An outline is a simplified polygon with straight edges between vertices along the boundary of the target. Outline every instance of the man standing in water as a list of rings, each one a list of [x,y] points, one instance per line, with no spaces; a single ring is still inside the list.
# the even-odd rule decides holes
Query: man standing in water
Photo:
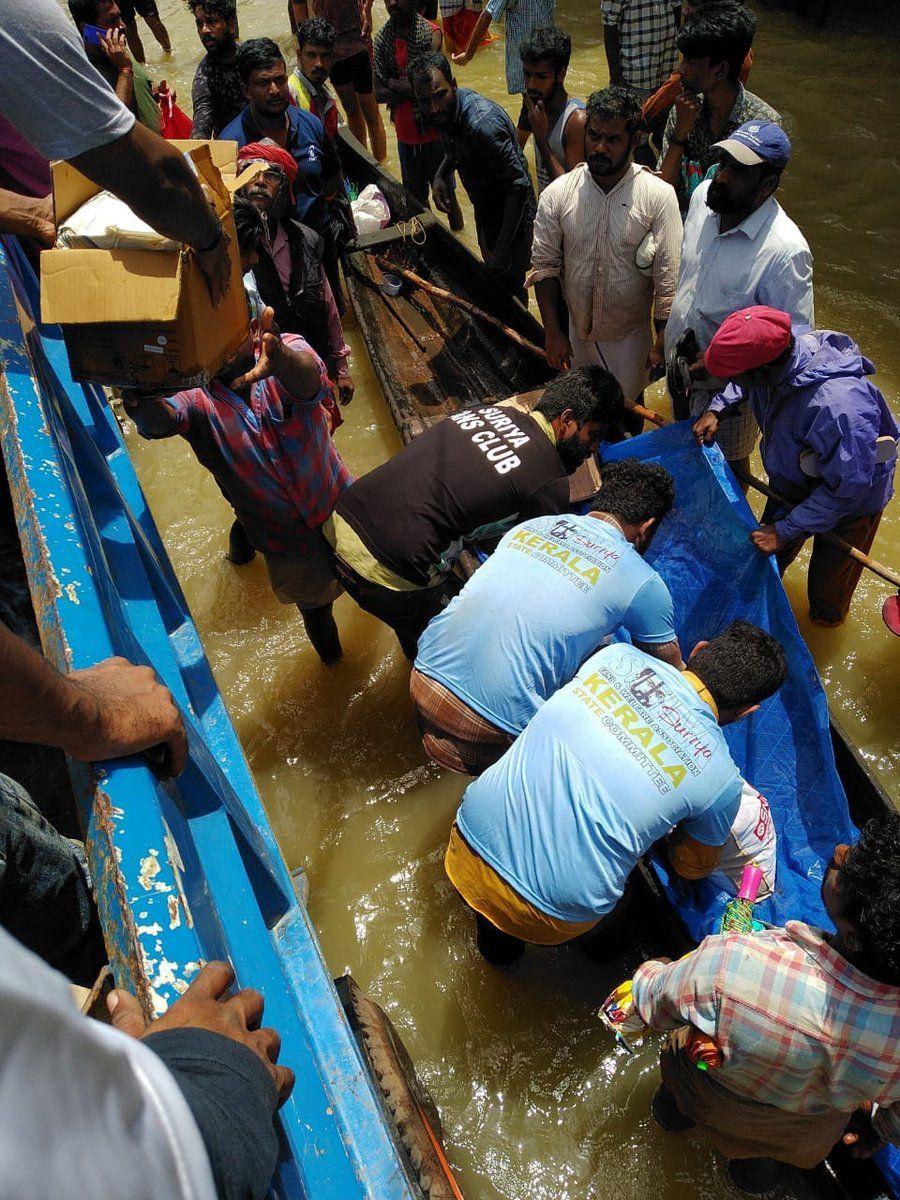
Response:
[[[782,574],[811,535],[814,539],[808,577],[809,612],[812,623],[832,628],[845,620],[863,567],[819,535],[830,531],[864,552],[870,549],[884,510],[892,495],[899,429],[880,391],[867,379],[876,369],[847,334],[792,325],[790,314],[759,305],[733,314],[723,322],[704,355],[709,374],[731,381],[693,426],[699,442],[715,440],[721,414],[734,405],[748,401],[762,431],[761,457],[771,484],[786,501],[767,500],[760,527],[750,538],[760,552],[775,555]]]
[[[237,10],[235,0],[197,0],[191,5],[198,35],[206,51],[196,70],[192,87],[193,121],[192,137],[206,139],[218,137],[222,129],[238,116],[245,104],[237,66]]]
[[[900,1145],[900,813],[870,820],[854,846],[836,845],[822,884],[823,903],[836,932],[830,934],[799,921],[753,933],[712,936],[675,964],[650,960],[637,969],[632,982],[635,1010],[652,1029],[672,1031],[661,1055],[662,1083],[653,1100],[653,1117],[671,1134],[698,1127],[728,1159],[728,1176],[742,1193],[753,1196],[774,1195],[783,1183],[786,1163],[808,1170],[818,1164],[840,1140],[865,1157],[889,1142]],[[714,1071],[698,1071],[685,1050],[693,1030],[715,1039],[724,1061]]]
[[[525,84],[524,105],[518,126],[519,142],[524,147],[530,135],[534,136],[536,148],[535,162],[539,196],[550,182],[571,170],[585,159],[584,136],[586,117],[584,102],[574,97],[570,97],[565,87],[565,79],[571,56],[571,37],[554,26],[535,30],[525,39],[520,48]]]
[[[694,190],[704,179],[714,161],[714,144],[727,137],[739,126],[749,121],[779,123],[781,115],[740,83],[739,76],[752,45],[756,26],[756,17],[741,4],[722,3],[705,8],[681,30],[676,43],[682,55],[678,69],[684,91],[674,104],[665,128],[659,166],[661,178],[675,185],[682,211],[686,210]]]
[[[584,142],[587,161],[549,185],[540,198],[534,230],[531,276],[545,329],[545,345],[551,366],[600,364],[617,376],[627,404],[640,400],[647,381],[649,362],[662,363],[662,340],[675,291],[682,240],[682,225],[673,188],[632,161],[640,135],[641,118],[640,101],[629,88],[611,88],[593,94],[588,100]],[[649,273],[639,268],[639,251],[648,236],[656,245]],[[656,347],[651,347],[651,310],[657,334]],[[568,328],[564,328],[560,313],[568,311]]]
[[[453,201],[452,176],[457,171],[473,205],[479,244],[485,266],[504,287],[525,301],[524,282],[530,256],[535,205],[535,198],[528,167],[510,117],[498,104],[467,88],[458,88],[447,58],[437,51],[418,57],[409,71],[414,94],[422,116],[432,121],[440,133],[445,157],[432,184],[436,206],[448,214]]]
[[[738,128],[730,137],[711,148],[720,156],[713,178],[701,184],[694,192],[685,224],[678,284],[665,334],[666,360],[671,360],[683,335],[692,330],[699,350],[705,350],[722,322],[733,312],[737,297],[742,308],[756,303],[787,311],[796,324],[813,326],[813,257],[803,234],[774,197],[791,154],[791,143],[776,124],[752,121]],[[748,403],[733,406],[718,438],[721,451],[737,471],[745,473],[760,429]],[[698,418],[721,387],[721,382],[699,374],[694,378],[690,399],[690,415]],[[685,419],[689,412],[674,404],[676,419]]]

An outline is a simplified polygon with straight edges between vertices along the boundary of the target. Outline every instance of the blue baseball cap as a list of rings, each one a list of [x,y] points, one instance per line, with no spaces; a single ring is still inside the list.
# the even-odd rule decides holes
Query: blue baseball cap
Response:
[[[712,148],[724,151],[742,165],[753,166],[766,162],[782,167],[786,166],[790,159],[792,147],[789,138],[777,124],[770,122],[750,121],[743,124],[725,139],[715,144]]]

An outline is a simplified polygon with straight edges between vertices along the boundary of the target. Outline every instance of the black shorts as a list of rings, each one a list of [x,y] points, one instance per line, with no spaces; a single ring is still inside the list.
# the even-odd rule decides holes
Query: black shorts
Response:
[[[119,0],[118,7],[122,18],[126,25],[134,22],[136,13],[145,19],[159,16],[156,0]]]
[[[330,80],[336,89],[350,84],[358,94],[372,94],[374,90],[374,82],[372,64],[368,51],[364,49],[349,57],[336,61],[331,71]]]

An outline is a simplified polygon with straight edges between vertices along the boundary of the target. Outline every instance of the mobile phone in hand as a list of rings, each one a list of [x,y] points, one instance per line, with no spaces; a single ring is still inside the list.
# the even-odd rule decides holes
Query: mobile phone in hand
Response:
[[[88,44],[100,45],[107,35],[109,31],[107,29],[92,25],[87,24],[82,27],[82,32],[83,40]]]

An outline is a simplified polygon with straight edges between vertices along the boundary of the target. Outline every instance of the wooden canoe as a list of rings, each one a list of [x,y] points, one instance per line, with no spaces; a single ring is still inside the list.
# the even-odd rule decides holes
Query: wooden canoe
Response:
[[[391,207],[392,225],[379,233],[360,237],[344,258],[344,274],[348,294],[377,377],[403,442],[407,443],[424,428],[454,411],[539,388],[556,374],[542,360],[515,345],[509,338],[453,305],[406,284],[398,296],[385,296],[380,289],[382,272],[375,255],[409,269],[427,281],[475,304],[531,342],[543,346],[543,328],[522,304],[497,285],[476,256],[370,156],[344,128],[339,133],[339,149],[345,176],[357,190],[375,183]]]

